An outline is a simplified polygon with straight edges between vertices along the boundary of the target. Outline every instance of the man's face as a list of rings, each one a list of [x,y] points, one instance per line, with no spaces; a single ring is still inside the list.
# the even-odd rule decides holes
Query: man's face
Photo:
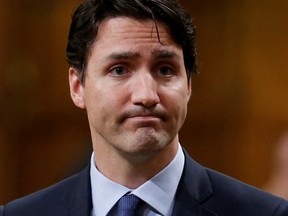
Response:
[[[72,99],[77,106],[87,111],[92,138],[94,151],[111,152],[116,152],[127,155],[143,155],[158,152],[170,145],[178,145],[178,133],[186,117],[187,105],[190,95],[190,85],[187,79],[184,63],[182,49],[172,40],[168,28],[161,23],[157,23],[161,44],[159,42],[155,26],[153,21],[140,21],[125,17],[105,19],[99,26],[98,35],[91,49],[87,64],[85,84],[81,85],[74,69],[70,67],[70,84]]]

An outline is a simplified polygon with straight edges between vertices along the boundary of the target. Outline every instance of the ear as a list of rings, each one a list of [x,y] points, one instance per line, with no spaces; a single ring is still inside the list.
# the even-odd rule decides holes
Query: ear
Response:
[[[86,108],[84,98],[84,86],[79,79],[79,74],[78,70],[72,67],[70,67],[69,70],[69,77],[70,95],[72,99],[72,100],[76,106],[82,109],[84,109]]]

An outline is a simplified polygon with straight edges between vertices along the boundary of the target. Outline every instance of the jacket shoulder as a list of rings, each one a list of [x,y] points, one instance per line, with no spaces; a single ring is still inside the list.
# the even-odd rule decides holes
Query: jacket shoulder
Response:
[[[188,209],[185,215],[189,215],[188,212],[193,210],[190,206],[196,202],[204,209],[213,215],[224,216],[253,216],[257,215],[266,216],[288,216],[288,202],[282,199],[267,193],[259,189],[235,179],[226,175],[202,166],[192,159],[184,149],[185,160],[185,164],[182,176],[178,188],[178,201],[180,204],[177,208],[180,213],[184,209]]]
[[[259,215],[279,215],[288,216],[288,202],[283,199],[279,198],[262,190],[247,184],[228,176],[213,170],[205,168],[210,179],[213,191],[213,196],[207,201],[205,205],[215,210],[215,212],[236,212],[232,215],[242,215],[246,213],[245,215],[255,215],[256,212],[258,216]]]
[[[3,212],[4,206],[0,206],[0,216],[3,216]]]
[[[71,204],[77,200],[85,199],[90,196],[90,192],[89,187],[90,187],[89,168],[87,167],[86,169],[79,173],[66,179],[59,182],[51,186],[21,198],[15,200],[9,203],[3,207],[3,212],[8,216],[29,215],[33,216],[40,215],[44,216],[49,215],[66,215],[67,210]]]

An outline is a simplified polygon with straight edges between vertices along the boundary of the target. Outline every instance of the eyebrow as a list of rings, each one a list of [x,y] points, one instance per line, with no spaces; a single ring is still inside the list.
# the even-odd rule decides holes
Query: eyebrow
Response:
[[[155,58],[175,58],[179,59],[180,58],[180,54],[179,56],[176,52],[168,50],[154,50],[153,49],[152,54]]]
[[[106,59],[104,60],[113,60],[130,59],[135,59],[140,57],[141,56],[138,52],[128,51],[126,52],[118,52],[112,53],[104,58]],[[160,50],[156,49],[158,50],[154,50],[150,53],[157,59],[170,58],[175,58],[180,59],[181,57],[176,52],[169,50]]]
[[[129,51],[125,52],[121,52],[117,53],[119,52],[112,53],[106,57],[105,56],[105,60],[112,60],[127,59],[135,59],[141,56],[140,55],[140,54],[136,52],[132,52]]]

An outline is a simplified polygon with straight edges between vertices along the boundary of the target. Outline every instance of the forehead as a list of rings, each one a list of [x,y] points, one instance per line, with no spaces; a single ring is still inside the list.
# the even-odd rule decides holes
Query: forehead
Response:
[[[138,20],[133,18],[125,17],[117,17],[113,18],[107,18],[102,21],[99,26],[98,30],[98,34],[95,40],[94,45],[98,46],[99,45],[107,43],[113,45],[122,45],[120,44],[128,45],[132,45],[136,46],[142,44],[150,44],[159,45],[174,46],[179,47],[175,42],[172,37],[169,29],[164,23],[160,22],[155,22],[152,20]]]

